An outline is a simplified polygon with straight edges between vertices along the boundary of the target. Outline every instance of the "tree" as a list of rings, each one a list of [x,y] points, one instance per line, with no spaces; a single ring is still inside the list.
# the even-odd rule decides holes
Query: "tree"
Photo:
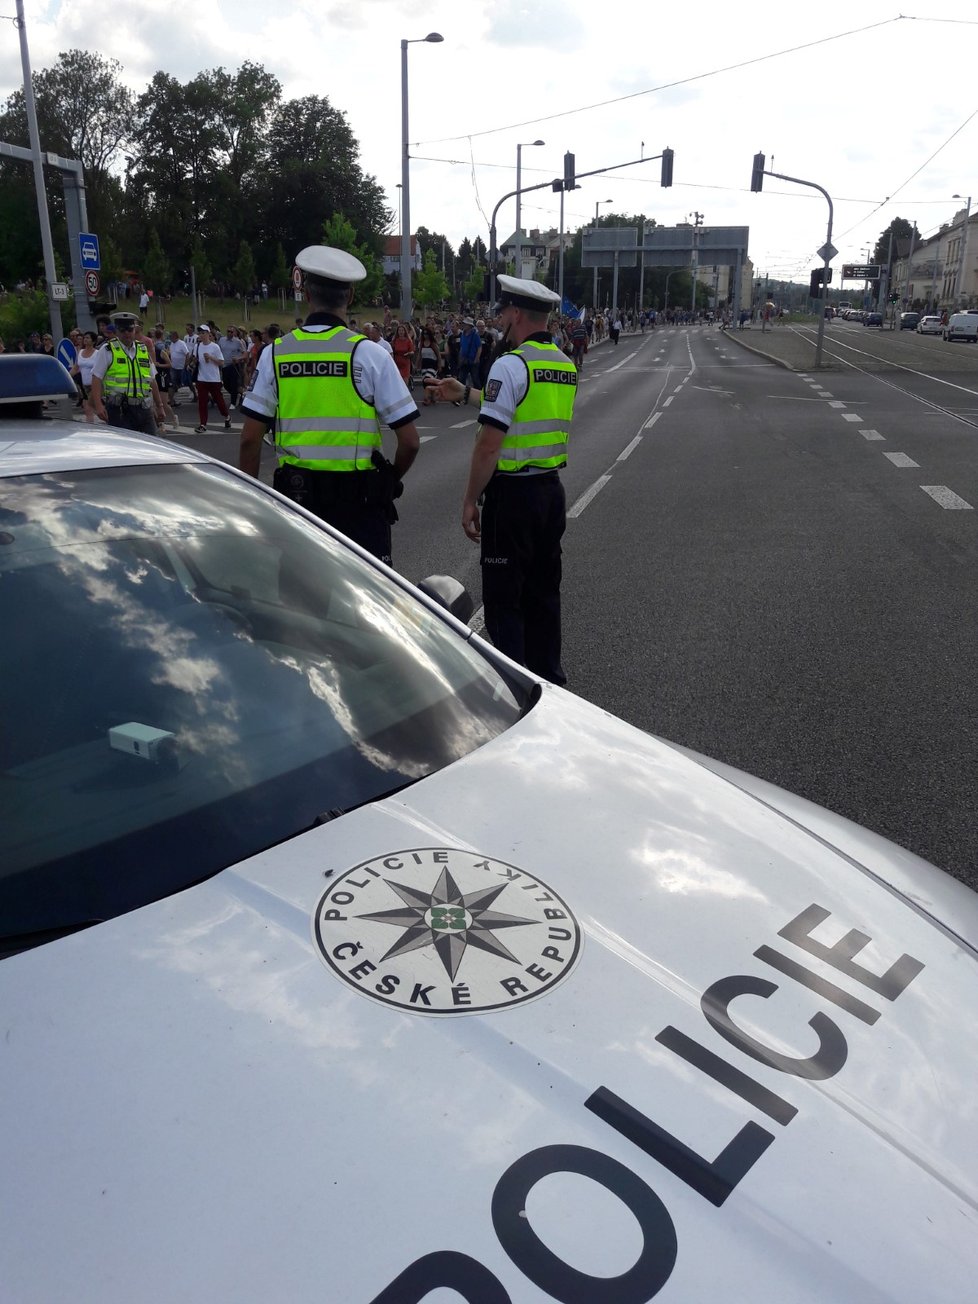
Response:
[[[380,296],[383,286],[383,273],[381,261],[368,246],[357,242],[355,229],[341,212],[335,214],[323,224],[322,239],[325,244],[352,254],[362,262],[367,272],[367,278],[356,286],[356,294],[358,301],[366,303]]]
[[[213,276],[213,270],[201,236],[198,234],[194,236],[191,246],[190,262],[194,270],[197,292],[202,293],[209,285]]]
[[[291,268],[286,258],[282,243],[277,243],[275,250],[275,255],[269,278],[272,287],[277,290],[287,290],[291,283]]]
[[[910,221],[897,216],[880,235],[872,255],[872,262],[881,266],[887,266],[887,262],[890,251],[890,236],[892,231],[893,239],[892,253],[895,258],[897,254],[897,242],[902,241],[908,244],[916,228]],[[916,240],[920,238],[918,232]]]
[[[157,294],[171,290],[172,280],[171,267],[162,250],[158,233],[153,226],[149,234],[149,243],[147,252],[142,262],[142,282],[148,288],[152,288]]]
[[[445,301],[449,296],[449,285],[444,275],[438,268],[434,251],[430,248],[424,256],[422,269],[413,280],[412,287],[413,295],[418,304],[430,307]]]
[[[128,143],[134,96],[119,78],[123,65],[96,52],[75,49],[60,53],[54,67],[32,74],[32,80],[42,149],[81,161],[84,168],[89,219],[92,230],[107,229],[112,216],[106,193],[111,167],[119,160],[124,145]],[[1,128],[4,140],[27,146],[28,134],[22,88],[9,97]],[[48,179],[51,214],[60,218],[64,210],[60,179],[52,174]]]
[[[254,258],[250,244],[246,241],[242,240],[239,247],[239,255],[233,271],[233,287],[244,296],[248,296],[253,290],[257,283],[257,275]]]
[[[382,234],[391,219],[382,190],[373,177],[363,173],[359,164],[359,146],[343,113],[334,109],[325,97],[311,96],[281,104],[273,116],[269,128],[263,179],[264,208],[261,234],[265,240],[273,232],[289,252],[320,241],[323,222],[340,213],[352,226],[359,245],[368,247],[378,256],[382,246]]]
[[[484,298],[485,275],[485,268],[480,265],[474,265],[462,288],[463,297],[467,301],[476,301]]]

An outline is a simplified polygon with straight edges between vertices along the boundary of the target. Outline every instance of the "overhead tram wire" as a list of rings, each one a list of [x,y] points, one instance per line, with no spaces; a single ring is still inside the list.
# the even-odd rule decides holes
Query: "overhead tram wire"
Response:
[[[528,127],[538,123],[548,122],[688,85],[726,73],[753,66],[792,54],[831,43],[907,20],[908,16],[899,14],[891,18],[784,49],[667,83],[641,91],[633,92],[606,100],[523,121],[474,132],[463,133],[447,137],[434,138],[411,143],[416,146],[467,140],[471,143],[473,139]]]

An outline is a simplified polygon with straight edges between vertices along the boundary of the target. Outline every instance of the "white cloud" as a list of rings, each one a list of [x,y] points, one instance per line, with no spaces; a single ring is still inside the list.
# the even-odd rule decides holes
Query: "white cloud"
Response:
[[[758,267],[776,277],[803,277],[826,233],[827,207],[818,192],[767,177],[762,195],[749,193],[751,157],[762,149],[778,171],[824,185],[836,202],[834,240],[844,258],[858,260],[894,215],[909,217],[926,233],[954,215],[953,192],[978,194],[974,165],[978,117],[942,147],[972,111],[966,100],[927,87],[953,47],[957,67],[973,66],[978,49],[978,28],[967,0],[944,0],[940,20],[896,20],[891,0],[826,1],[815,11],[759,0],[746,13],[708,3],[695,10],[622,0],[609,9],[589,0],[503,0],[486,8],[434,0],[421,11],[407,0],[363,0],[354,7],[312,0],[203,0],[170,15],[158,8],[127,9],[125,24],[103,0],[73,0],[44,7],[27,2],[33,67],[42,69],[74,45],[119,58],[130,86],[140,91],[158,68],[184,81],[203,69],[255,60],[279,77],[287,95],[322,94],[345,113],[360,143],[362,166],[384,186],[395,213],[400,179],[400,41],[440,31],[445,42],[409,47],[412,221],[446,233],[456,244],[465,236],[488,238],[487,218],[498,199],[515,185],[516,143],[542,137],[547,146],[524,151],[524,184],[561,175],[564,150],[575,152],[579,172],[615,164],[671,146],[675,151],[675,185],[661,191],[656,162],[609,173],[566,197],[567,225],[573,228],[593,218],[595,200],[613,197],[614,207],[673,224],[697,209],[709,224],[750,225],[752,257]],[[524,199],[524,224],[545,228],[557,222],[559,197],[546,188]],[[0,95],[21,84],[15,39],[0,49]],[[874,29],[800,50],[795,48],[876,23]],[[513,202],[500,209],[499,227],[513,227]],[[897,188],[935,153],[937,157],[897,195]],[[683,83],[667,90],[621,98],[671,82]]]

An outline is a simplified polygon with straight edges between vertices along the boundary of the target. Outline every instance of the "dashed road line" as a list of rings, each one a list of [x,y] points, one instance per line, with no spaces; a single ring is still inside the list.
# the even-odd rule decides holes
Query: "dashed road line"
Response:
[[[597,494],[611,479],[610,474],[604,474],[597,479],[577,500],[567,513],[568,518],[576,518],[582,513]]]
[[[865,439],[872,441],[878,441],[885,440],[884,436],[874,429],[867,429],[860,432]]]
[[[921,489],[930,496],[943,508],[950,510],[974,510],[972,505],[951,490],[947,486],[939,485],[920,485]]]
[[[845,412],[847,413],[840,413],[843,419],[851,423],[861,423],[863,420],[862,416],[858,414]]]
[[[618,456],[617,461],[621,462],[627,459],[630,455],[640,444],[642,440],[641,434],[637,434],[632,440]]]
[[[919,468],[919,464],[903,452],[894,452],[884,451],[883,456],[893,463],[894,466],[905,468]]]

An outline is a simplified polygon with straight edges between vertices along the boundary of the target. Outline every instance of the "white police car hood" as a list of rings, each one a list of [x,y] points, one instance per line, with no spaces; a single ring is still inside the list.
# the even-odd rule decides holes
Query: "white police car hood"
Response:
[[[263,854],[179,895],[1,965],[4,1214],[0,1234],[4,1301],[153,1301],[602,1301],[954,1301],[973,1298],[978,1277],[977,957],[959,937],[978,937],[974,896],[900,850],[762,784],[712,769],[568,696],[550,691],[520,725],[439,775]]]

